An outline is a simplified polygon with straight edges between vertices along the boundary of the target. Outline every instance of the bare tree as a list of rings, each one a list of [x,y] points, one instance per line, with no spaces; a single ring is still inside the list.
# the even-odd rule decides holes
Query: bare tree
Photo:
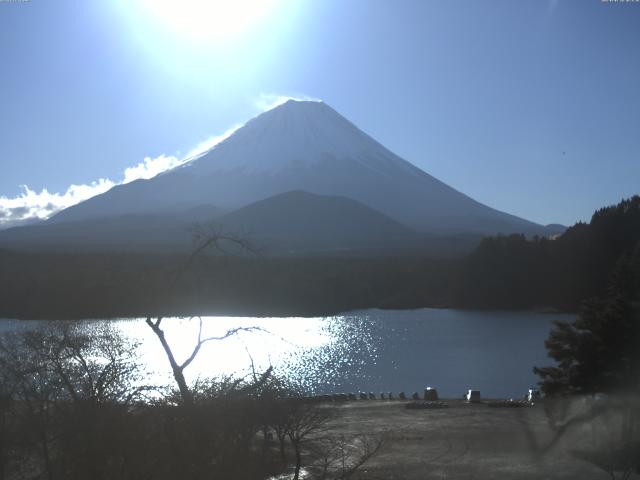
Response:
[[[244,331],[244,333],[261,329],[258,327],[239,327],[227,330],[223,335],[217,336],[202,337],[202,331],[203,325],[202,318],[198,318],[199,322],[197,338],[193,349],[190,355],[183,362],[178,363],[172,350],[161,327],[162,317],[158,317],[155,321],[150,317],[147,317],[146,322],[158,338],[164,350],[171,367],[174,378],[178,386],[182,401],[184,405],[193,405],[194,401],[193,393],[189,387],[184,374],[185,369],[191,364],[204,344],[211,341],[218,340],[223,340]]]
[[[322,439],[312,448],[317,460],[314,466],[318,472],[318,478],[322,480],[345,480],[350,478],[372,458],[380,452],[385,443],[385,435],[363,435],[342,436],[328,436]]]
[[[318,435],[327,430],[328,426],[328,422],[332,415],[333,411],[329,408],[306,404],[299,399],[290,399],[288,402],[290,409],[287,420],[286,431],[294,451],[295,457],[295,464],[293,480],[298,480],[302,463],[302,454],[304,446],[314,435]]]
[[[202,224],[198,223],[190,227],[192,238],[192,249],[186,261],[175,270],[174,282],[177,282],[184,273],[190,270],[195,262],[204,258],[207,251],[213,251],[226,257],[233,255],[239,252],[244,253],[259,254],[262,250],[248,240],[247,236],[240,233],[231,233],[223,232],[221,228],[214,223]]]
[[[8,392],[13,400],[12,419],[17,425],[13,448],[18,449],[23,457],[21,466],[32,471],[22,472],[21,476],[36,476],[49,479],[82,477],[103,478],[107,473],[108,465],[112,465],[120,455],[121,432],[107,426],[118,424],[129,413],[129,407],[136,399],[140,399],[147,388],[137,383],[141,376],[132,345],[107,327],[88,329],[67,323],[61,323],[42,328],[4,335],[0,340],[0,365],[4,384],[10,386]]]
[[[213,224],[197,224],[191,227],[193,246],[192,251],[185,262],[174,271],[173,282],[174,287],[183,274],[191,268],[196,260],[201,257],[209,248],[223,255],[230,255],[230,246],[240,251],[258,253],[257,249],[248,241],[240,235],[236,234],[223,233]],[[261,329],[255,327],[242,327],[230,329],[223,335],[217,336],[202,337],[203,322],[201,317],[198,317],[199,321],[197,338],[191,354],[181,364],[177,361],[164,332],[161,328],[162,316],[155,317],[148,316],[146,322],[160,341],[171,367],[173,376],[176,382],[184,405],[193,405],[194,401],[193,393],[189,387],[184,374],[185,369],[191,364],[205,343],[215,340],[223,340],[244,331],[247,332]]]

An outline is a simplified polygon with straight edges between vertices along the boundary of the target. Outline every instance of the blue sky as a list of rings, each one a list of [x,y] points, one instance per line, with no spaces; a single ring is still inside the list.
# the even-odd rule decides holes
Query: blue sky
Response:
[[[69,0],[0,1],[0,209],[24,212],[32,205],[50,202],[52,210],[120,182],[167,168],[201,143],[256,115],[278,96],[306,96],[322,99],[394,152],[457,189],[490,206],[542,223],[569,223],[589,219],[594,209],[640,192],[640,2],[604,2],[600,0],[444,1],[339,0],[307,1],[268,0],[268,7],[250,3],[230,17],[223,1],[177,25],[173,14],[164,17],[144,0],[81,1]],[[194,35],[187,23],[204,20],[225,33],[213,36]]]

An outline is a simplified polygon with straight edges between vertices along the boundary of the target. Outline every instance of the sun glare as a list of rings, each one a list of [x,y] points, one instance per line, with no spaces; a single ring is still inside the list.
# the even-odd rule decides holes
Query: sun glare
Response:
[[[161,23],[175,32],[191,40],[200,42],[221,41],[226,40],[241,34],[249,30],[272,10],[276,0],[142,0],[146,10]]]

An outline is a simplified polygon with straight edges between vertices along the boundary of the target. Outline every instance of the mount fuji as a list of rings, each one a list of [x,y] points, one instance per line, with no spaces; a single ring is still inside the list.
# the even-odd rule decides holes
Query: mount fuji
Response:
[[[323,102],[291,100],[252,119],[221,143],[180,166],[151,178],[117,186],[106,192],[60,212],[42,225],[12,229],[0,234],[0,239],[18,236],[24,239],[30,236],[29,231],[38,231],[40,238],[46,238],[47,231],[60,232],[83,222],[109,224],[115,235],[119,223],[113,219],[126,217],[129,226],[132,216],[139,219],[132,223],[143,225],[143,218],[154,218],[154,224],[184,220],[205,220],[205,214],[215,211],[221,223],[231,214],[237,227],[239,218],[257,218],[246,214],[233,217],[234,211],[288,192],[304,192],[312,195],[314,206],[329,198],[331,207],[323,213],[325,219],[330,217],[330,211],[340,212],[336,198],[349,203],[348,211],[373,210],[371,215],[362,214],[345,223],[357,230],[360,222],[375,218],[379,228],[362,227],[362,231],[377,231],[381,237],[388,235],[406,238],[409,231],[419,235],[482,235],[519,233],[545,235],[556,232],[552,229],[486,206],[459,192],[391,152]],[[302,222],[302,212],[291,218],[281,201],[268,202],[270,216],[276,219],[281,212],[282,222]],[[312,210],[305,221],[315,222]],[[253,223],[239,225],[251,231]],[[392,225],[397,228],[393,235],[387,230]],[[265,207],[261,206],[254,211],[265,212]]]

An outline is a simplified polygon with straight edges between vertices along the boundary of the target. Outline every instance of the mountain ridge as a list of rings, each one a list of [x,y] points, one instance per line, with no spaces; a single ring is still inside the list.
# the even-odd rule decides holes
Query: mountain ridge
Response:
[[[518,233],[544,235],[549,233],[546,227],[484,205],[449,186],[393,153],[323,102],[289,101],[252,119],[219,144],[182,165],[148,180],[139,180],[115,187],[109,191],[62,211],[47,222],[52,223],[133,213],[140,214],[174,212],[207,204],[229,211],[293,190],[302,190],[315,194],[351,198],[417,231],[434,234],[464,234],[485,235]]]
[[[437,236],[418,232],[355,200],[346,197],[319,195],[299,190],[282,193],[227,213],[209,204],[169,214],[128,214],[56,223],[43,223],[22,228],[17,227],[0,232],[0,247],[24,251],[89,252],[187,253],[193,249],[193,232],[203,230],[240,238],[262,255],[287,256],[412,256],[457,256],[471,251],[482,238],[476,235]]]

